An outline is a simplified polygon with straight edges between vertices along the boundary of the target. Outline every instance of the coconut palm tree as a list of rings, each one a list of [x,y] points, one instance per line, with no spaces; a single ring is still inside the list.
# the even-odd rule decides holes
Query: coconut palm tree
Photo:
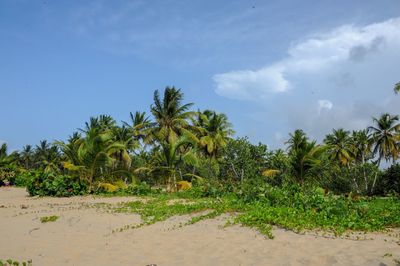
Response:
[[[116,127],[116,122],[111,116],[107,115],[101,115],[97,117],[90,117],[90,118],[89,122],[85,122],[85,128],[83,129],[78,129],[82,132],[87,133],[93,129],[99,132],[103,132],[106,131],[111,130]]]
[[[306,135],[303,130],[299,129],[296,129],[293,134],[291,133],[288,135],[290,136],[289,140],[284,143],[288,145],[287,148],[289,154],[294,153],[296,150],[301,149],[305,147],[308,141],[308,137]]]
[[[355,161],[358,163],[365,164],[368,159],[370,159],[371,155],[371,137],[368,133],[368,130],[360,130],[358,131],[353,131],[351,137],[351,144]]]
[[[152,173],[165,178],[166,187],[167,191],[172,191],[176,190],[176,186],[177,176],[180,172],[179,165],[184,163],[188,165],[197,165],[197,158],[195,150],[192,148],[195,146],[195,142],[188,136],[185,135],[180,137],[175,141],[171,143],[165,141],[161,142],[159,146],[155,147],[155,156],[152,165],[145,167],[141,167],[135,170],[136,173],[145,172]],[[191,148],[182,149],[183,146],[191,146]]]
[[[373,148],[373,154],[378,156],[377,162],[378,168],[383,158],[388,162],[391,158],[393,162],[399,157],[400,147],[399,142],[400,138],[399,135],[400,131],[399,116],[383,113],[379,119],[373,117],[373,121],[376,125],[368,127],[368,130],[371,134],[371,141]],[[374,190],[377,178],[376,174],[371,188],[372,192]]]
[[[34,152],[31,145],[27,145],[25,146],[24,146],[20,154],[19,163],[26,169],[31,169],[33,166],[34,162],[33,160]]]
[[[70,138],[69,143],[65,143],[61,141],[57,141],[56,143],[61,149],[65,155],[67,160],[63,163],[64,168],[74,173],[78,173],[80,178],[88,182],[89,186],[89,192],[93,191],[94,182],[102,178],[116,174],[129,175],[129,172],[124,169],[115,168],[116,154],[124,154],[126,150],[126,145],[116,141],[113,132],[109,130],[101,132],[98,127],[92,127],[92,124],[87,131],[85,137],[81,138],[77,135]],[[123,155],[123,159],[130,160],[130,158],[128,158]]]
[[[121,127],[115,127],[113,131],[112,132],[115,138],[115,143],[122,144],[125,148],[117,151],[114,155],[117,160],[117,163],[122,163],[125,168],[129,169],[131,165],[131,158],[129,154],[129,152],[133,152],[139,145],[138,141],[132,136],[132,131],[129,129],[124,125]]]
[[[151,112],[154,116],[155,122],[154,126],[151,128],[147,139],[153,141],[164,141],[171,144],[184,134],[194,136],[190,131],[191,126],[189,124],[188,119],[194,115],[194,112],[189,111],[189,108],[193,105],[192,103],[182,104],[183,94],[180,89],[177,89],[173,87],[166,87],[162,100],[157,89],[154,93],[154,102],[151,106]]]
[[[3,143],[0,147],[0,167],[4,166],[10,163],[10,159],[8,155],[8,147],[6,143]]]
[[[307,137],[305,133],[301,130],[295,130],[294,134],[290,134],[290,139],[285,143],[288,144],[289,154],[289,158],[293,176],[297,182],[303,185],[308,178],[312,176],[312,170],[321,163],[321,157],[326,150],[326,147],[321,145],[317,145],[315,141],[309,142]]]
[[[35,166],[41,169],[46,172],[59,172],[60,168],[60,163],[61,155],[59,150],[57,146],[53,145],[52,145],[46,140],[41,140],[39,144],[40,145],[36,145],[33,157],[34,157]]]
[[[227,144],[229,139],[234,133],[231,123],[229,123],[227,116],[224,114],[218,114],[215,112],[208,110],[203,111],[198,113],[197,121],[195,121],[195,125],[199,132],[199,145],[210,158],[215,158],[218,154]]]
[[[354,157],[354,160],[355,164],[360,165],[362,168],[362,172],[364,180],[364,186],[365,192],[369,192],[369,183],[367,178],[366,165],[365,165],[367,160],[371,159],[372,155],[371,146],[371,138],[369,134],[368,135],[368,130],[361,130],[357,131],[353,131],[351,137],[351,144]],[[354,178],[353,181],[355,180]]]
[[[331,159],[332,160],[337,162],[343,166],[349,166],[350,162],[354,156],[352,146],[352,142],[349,133],[350,132],[343,129],[333,129],[333,133],[327,135],[324,141],[327,146],[327,151]]]
[[[125,125],[130,130],[132,135],[135,140],[143,140],[147,136],[148,130],[153,124],[149,118],[146,114],[146,112],[142,112],[136,111],[134,115],[131,111],[130,114],[130,123],[129,123],[123,121],[123,125]]]
[[[371,134],[373,145],[373,153],[378,156],[378,166],[383,158],[388,162],[391,158],[394,162],[399,156],[399,152],[400,150],[398,140],[399,142],[400,125],[399,120],[399,116],[395,115],[391,115],[387,113],[382,114],[380,118],[373,118],[374,126],[368,127],[368,130]]]

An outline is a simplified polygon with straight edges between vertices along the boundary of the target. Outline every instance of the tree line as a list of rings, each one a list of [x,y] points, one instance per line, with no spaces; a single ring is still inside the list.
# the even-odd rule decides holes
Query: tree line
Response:
[[[119,123],[109,115],[94,116],[65,141],[56,141],[52,143],[44,140],[34,147],[26,144],[21,151],[7,153],[7,145],[3,144],[0,149],[0,184],[12,183],[19,175],[34,171],[40,174],[63,175],[86,184],[88,192],[94,192],[105,184],[139,184],[144,182],[154,187],[159,187],[169,191],[177,191],[179,182],[216,184],[227,189],[233,189],[250,180],[255,180],[275,186],[294,184],[302,186],[316,185],[336,193],[354,193],[363,195],[400,193],[400,166],[396,163],[400,155],[400,129],[399,116],[386,113],[372,119],[370,126],[362,130],[349,131],[341,128],[335,129],[325,137],[321,143],[310,139],[305,132],[299,129],[290,134],[286,143],[286,149],[270,150],[263,143],[253,144],[246,138],[234,138],[234,130],[226,115],[212,110],[201,110],[193,111],[193,103],[185,103],[182,91],[174,87],[168,87],[162,92],[155,90],[150,113],[142,112],[130,113],[130,120]],[[386,170],[381,170],[382,161],[393,164]],[[395,92],[400,91],[400,82],[395,87]]]

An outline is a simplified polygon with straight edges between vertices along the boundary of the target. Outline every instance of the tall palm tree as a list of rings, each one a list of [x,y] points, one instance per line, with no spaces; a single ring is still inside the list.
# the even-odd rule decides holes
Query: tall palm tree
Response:
[[[303,130],[299,129],[296,129],[293,134],[291,133],[288,135],[290,136],[289,140],[284,143],[288,145],[287,148],[288,152],[289,150],[289,155],[299,149],[301,149],[305,147],[308,141],[308,137],[306,135]]]
[[[371,154],[371,137],[368,133],[368,130],[360,130],[358,131],[353,131],[351,137],[351,143],[355,160],[357,162],[362,163],[360,164],[365,164],[366,160],[370,158]]]
[[[197,121],[195,121],[195,125],[199,132],[199,141],[200,147],[202,147],[207,155],[211,158],[215,158],[218,154],[220,150],[224,148],[227,144],[229,139],[234,133],[231,123],[229,123],[227,116],[224,114],[217,114],[216,112],[208,110],[203,111],[198,113]]]
[[[85,122],[85,128],[83,129],[78,129],[82,132],[87,133],[93,129],[99,132],[103,132],[106,131],[111,130],[116,127],[116,122],[111,116],[107,115],[101,115],[97,117],[90,117],[90,118],[89,122]]]
[[[325,151],[327,147],[321,145],[317,145],[315,141],[309,142],[307,137],[305,133],[301,130],[295,130],[294,134],[290,134],[290,139],[285,143],[288,144],[289,154],[290,163],[293,174],[297,182],[303,185],[305,182],[312,174],[313,169],[321,163],[321,156]]]
[[[155,125],[151,128],[149,136],[151,139],[159,141],[165,141],[168,143],[172,143],[184,134],[189,135],[194,135],[189,131],[190,127],[188,119],[194,115],[195,113],[188,110],[194,103],[182,104],[183,94],[180,89],[176,89],[175,87],[166,87],[162,100],[157,89],[154,93],[154,102],[151,106],[151,113],[153,114],[155,121]]]
[[[399,142],[400,138],[399,135],[400,131],[399,116],[394,115],[394,116],[387,113],[383,113],[379,119],[373,117],[373,122],[377,125],[368,127],[368,131],[371,132],[371,137],[373,148],[373,154],[378,156],[377,164],[379,168],[382,159],[388,161],[392,158],[393,162],[399,157],[400,147]],[[377,175],[375,175],[371,190],[374,190],[377,178]]]
[[[366,161],[370,158],[372,154],[371,149],[371,140],[370,135],[369,135],[367,130],[361,130],[357,131],[353,131],[351,137],[351,143],[355,161],[356,164],[361,165],[363,173],[364,182],[364,186],[365,192],[369,192],[369,187],[365,165]]]
[[[148,133],[148,130],[153,124],[149,118],[146,114],[146,112],[142,112],[136,111],[134,115],[131,111],[130,114],[130,123],[129,123],[123,121],[123,125],[130,129],[132,135],[135,140],[144,140]]]
[[[6,164],[10,163],[10,161],[8,155],[8,148],[6,143],[3,143],[0,147],[0,167],[3,166],[8,165]]]
[[[136,139],[132,137],[132,132],[124,125],[121,127],[115,127],[113,131],[112,131],[114,135],[115,139],[115,143],[117,143],[122,145],[126,148],[118,150],[114,155],[117,160],[117,163],[122,163],[125,167],[129,169],[131,165],[131,158],[129,154],[129,152],[133,152],[139,145],[137,140]]]
[[[387,113],[383,113],[378,119],[373,117],[374,126],[368,127],[368,131],[372,134],[373,148],[373,153],[378,155],[378,166],[383,158],[388,162],[391,158],[394,162],[399,156],[399,152],[400,150],[398,141],[399,141],[400,126],[399,122],[399,116],[395,115],[391,115]]]
[[[33,158],[34,154],[33,149],[31,145],[28,145],[24,146],[20,154],[20,164],[22,164],[25,169],[31,169],[33,166]]]
[[[45,140],[41,140],[38,146],[37,144],[35,148],[34,157],[35,165],[46,172],[58,172],[59,170],[59,165],[61,157],[61,155],[59,151],[57,146],[52,145]]]
[[[160,176],[165,177],[167,191],[171,191],[176,190],[176,185],[177,177],[179,170],[179,165],[183,163],[190,165],[197,165],[197,157],[195,152],[193,148],[189,149],[180,149],[184,146],[188,145],[194,148],[195,144],[191,138],[185,135],[180,137],[175,141],[171,143],[164,141],[160,143],[160,145],[155,148],[156,150],[155,156],[153,164],[148,167],[142,167],[135,170],[137,172],[146,171],[150,173],[154,173]]]
[[[337,162],[343,166],[349,166],[350,162],[354,156],[352,148],[352,142],[348,131],[346,131],[343,129],[333,129],[333,133],[327,135],[324,141],[327,146],[328,151],[329,155],[332,160]]]
[[[67,160],[64,163],[64,168],[72,172],[78,173],[80,178],[88,182],[89,186],[89,192],[93,191],[94,182],[109,175],[119,174],[130,175],[126,170],[118,168],[114,168],[116,159],[114,154],[124,153],[126,150],[126,145],[116,142],[115,137],[111,130],[102,132],[98,130],[98,127],[90,127],[84,138],[80,138],[76,135],[71,138],[69,143],[65,143],[61,141],[57,141],[56,143],[61,149],[65,155]],[[123,159],[130,160],[127,157],[123,156]]]

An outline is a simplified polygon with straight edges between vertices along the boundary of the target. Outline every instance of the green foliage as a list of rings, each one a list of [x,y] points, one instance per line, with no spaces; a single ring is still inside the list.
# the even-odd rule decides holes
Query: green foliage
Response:
[[[28,185],[29,181],[32,176],[32,175],[31,171],[19,171],[21,172],[17,173],[13,182],[14,185],[18,187],[26,187]]]
[[[57,220],[60,217],[58,216],[55,215],[51,216],[45,216],[40,218],[41,223],[53,222]]]
[[[205,219],[213,218],[223,213],[229,212],[239,213],[233,218],[233,222],[255,228],[268,237],[273,238],[271,230],[273,225],[299,232],[299,231],[321,229],[341,234],[348,230],[367,231],[378,231],[387,228],[400,226],[400,202],[394,198],[361,198],[355,199],[351,197],[337,196],[326,194],[323,188],[311,188],[306,190],[297,185],[280,188],[267,185],[253,189],[243,187],[240,193],[226,193],[223,197],[213,198],[195,198],[187,192],[158,196],[152,200],[144,202],[138,201],[122,204],[115,212],[132,212],[141,215],[143,223],[137,226],[129,226],[125,229],[146,225],[165,220],[171,216],[188,214],[207,211],[207,213],[194,216],[185,224],[189,225]],[[187,199],[185,201],[179,200],[182,196]]]
[[[0,186],[2,186],[8,184],[13,184],[14,181],[16,176],[16,172],[14,167],[13,167],[7,166],[9,167],[1,167],[0,170]]]
[[[20,266],[18,265],[27,266],[32,266],[32,260],[23,261],[19,261],[12,259],[8,259],[4,261],[0,259],[0,266]]]
[[[229,141],[222,155],[221,163],[220,168],[220,179],[223,179],[237,182],[242,181],[246,179],[253,178],[261,176],[261,172],[266,168],[267,146],[260,143],[256,145],[251,144],[247,138],[237,138]]]
[[[399,163],[391,165],[387,170],[383,171],[380,177],[377,188],[379,189],[378,193],[383,194],[393,194],[400,195],[400,165]]]
[[[32,196],[38,195],[39,196],[46,196],[67,197],[75,195],[82,195],[87,193],[87,184],[77,179],[67,175],[61,175],[53,173],[45,173],[41,171],[33,171],[35,172],[30,172],[31,176],[28,181],[27,188],[28,193]]]

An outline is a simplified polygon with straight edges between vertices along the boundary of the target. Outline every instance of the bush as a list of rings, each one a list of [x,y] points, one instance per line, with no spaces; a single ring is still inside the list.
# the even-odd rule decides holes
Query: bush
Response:
[[[152,194],[157,193],[160,191],[158,190],[152,190],[150,186],[146,183],[144,182],[142,182],[138,184],[127,185],[129,186],[124,190],[127,194],[131,195],[140,196],[144,196]]]
[[[400,193],[400,164],[397,163],[392,165],[381,174],[379,181],[377,185],[377,192],[380,194],[394,194],[392,193],[399,195]]]
[[[117,186],[110,183],[99,183],[97,187],[96,193],[114,193],[118,191],[120,189]]]
[[[16,172],[14,168],[12,167],[2,167],[4,168],[0,168],[0,186],[7,185],[8,185],[12,184],[15,178],[16,174]]]
[[[24,171],[17,173],[13,181],[13,185],[17,186],[18,187],[26,187],[28,185],[29,181],[33,174],[32,175],[31,171]]]
[[[260,143],[256,145],[251,144],[247,138],[239,138],[234,140],[230,140],[227,146],[224,150],[222,156],[223,160],[221,161],[220,170],[220,179],[223,180],[242,181],[247,179],[254,178],[261,176],[261,172],[266,169],[267,163],[267,146]]]
[[[77,195],[83,195],[87,193],[87,184],[68,175],[60,175],[52,173],[45,173],[41,171],[28,172],[32,175],[31,176],[28,181],[27,188],[28,193],[32,196],[38,195],[39,196],[48,196],[65,197]]]

